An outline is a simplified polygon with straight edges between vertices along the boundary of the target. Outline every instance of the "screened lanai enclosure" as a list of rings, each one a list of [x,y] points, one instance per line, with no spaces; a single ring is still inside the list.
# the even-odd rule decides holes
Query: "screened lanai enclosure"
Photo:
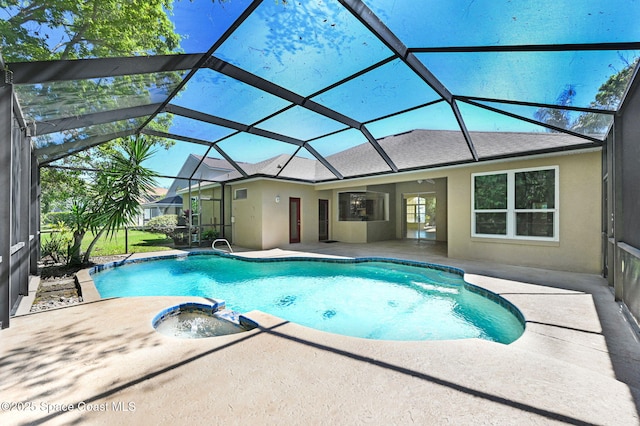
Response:
[[[114,8],[98,1],[80,2],[74,10],[60,10],[54,1],[3,2],[1,35],[4,78],[0,87],[0,186],[9,190],[0,206],[0,322],[5,329],[21,295],[26,294],[29,275],[36,273],[39,253],[40,206],[39,171],[45,167],[65,167],[69,158],[93,153],[103,143],[141,133],[163,145],[149,162],[167,188],[177,178],[190,186],[212,181],[226,184],[259,177],[313,184],[503,159],[595,148],[602,150],[602,241],[603,273],[608,277],[618,299],[624,301],[636,318],[640,318],[640,184],[640,119],[640,103],[636,66],[640,51],[640,3],[632,0],[596,1],[534,1],[479,0],[471,1],[306,0],[297,1],[183,0],[127,12],[127,1]],[[165,27],[143,33],[135,26],[138,19],[161,11],[176,38],[169,44]],[[110,43],[135,35],[121,33],[127,16],[133,33],[156,34],[159,46],[141,43],[127,50],[126,43]],[[207,158],[223,160],[230,168],[213,179],[201,173]],[[397,138],[421,130],[409,151]],[[534,145],[523,141],[518,134],[548,135]],[[181,169],[190,153],[202,160]],[[101,26],[90,32],[82,30],[89,21]]]

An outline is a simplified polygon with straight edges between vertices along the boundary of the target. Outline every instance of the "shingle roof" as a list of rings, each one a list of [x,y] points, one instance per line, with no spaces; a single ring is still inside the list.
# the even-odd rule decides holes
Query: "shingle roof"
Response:
[[[228,170],[229,171],[235,170],[232,164],[226,160],[218,158],[211,157],[207,157],[203,160],[203,164],[212,169]],[[202,159],[202,155],[191,154],[199,161]],[[239,165],[246,164],[244,163],[238,162]]]
[[[517,154],[540,150],[568,148],[572,146],[581,145],[585,145],[588,141],[568,134],[560,133],[541,132],[537,133],[495,132],[472,132],[471,135],[479,157],[482,158]]]
[[[474,161],[471,152],[461,132],[437,130],[416,130],[380,139],[379,144],[387,153],[395,165],[401,170],[435,167],[443,165]],[[530,153],[537,150],[550,150],[585,146],[584,139],[561,133],[475,132],[470,133],[480,160],[506,156],[516,156],[521,153]],[[291,158],[287,153],[254,164],[244,163],[240,166],[250,175],[261,175],[276,176],[314,181],[323,181],[336,178],[320,161],[301,157]],[[325,158],[345,177],[368,175],[390,172],[390,168],[370,143],[363,143]],[[223,180],[232,180],[241,178],[241,173],[231,171]],[[210,159],[215,162],[224,160]]]
[[[157,201],[149,204],[166,205],[177,205],[182,206],[183,202],[183,200],[181,196],[172,196]]]
[[[143,194],[140,201],[142,203],[149,203],[162,197],[166,195],[168,190],[166,188],[156,187],[155,187],[150,189],[147,193]]]
[[[384,138],[379,141],[381,146],[400,169],[408,169],[425,166],[429,167],[472,160],[472,154],[461,132],[437,130],[416,130],[409,132]],[[583,146],[587,140],[563,133],[537,132],[533,133],[515,132],[470,132],[479,160],[501,156],[510,156],[533,151],[559,149],[578,145]]]
[[[380,139],[379,144],[387,153],[396,166],[401,170],[421,167],[425,168],[448,164],[473,161],[472,154],[461,132],[437,130],[416,130]],[[498,156],[511,155],[538,150],[565,148],[578,145],[582,146],[586,143],[584,139],[561,133],[516,133],[494,132],[471,132],[470,134],[480,160]],[[327,157],[345,177],[378,173],[391,171],[389,167],[371,145],[366,143]],[[324,173],[316,176],[317,180],[332,178]]]

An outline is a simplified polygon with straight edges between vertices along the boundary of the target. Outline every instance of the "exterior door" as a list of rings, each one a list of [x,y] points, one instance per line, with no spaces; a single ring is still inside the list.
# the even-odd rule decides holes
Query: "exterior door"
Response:
[[[436,234],[436,200],[435,193],[416,193],[414,194],[404,194],[404,200],[405,234],[405,238],[419,240],[424,239],[435,240]]]
[[[328,200],[320,199],[319,202],[319,240],[324,241],[328,240],[329,236],[329,204]]]
[[[300,210],[300,198],[289,198],[289,219],[290,223],[289,227],[290,231],[290,236],[289,243],[300,243],[300,231],[301,227]]]

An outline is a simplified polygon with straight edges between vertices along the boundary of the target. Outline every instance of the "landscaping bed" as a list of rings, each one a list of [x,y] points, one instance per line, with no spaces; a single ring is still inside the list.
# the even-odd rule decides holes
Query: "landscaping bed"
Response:
[[[34,302],[31,307],[30,312],[37,312],[60,307],[76,304],[82,302],[82,296],[80,290],[76,284],[75,275],[79,270],[88,268],[97,264],[102,264],[120,260],[128,256],[126,255],[116,255],[112,256],[106,256],[92,257],[90,263],[82,265],[67,265],[43,262],[39,266],[40,283],[36,295]]]

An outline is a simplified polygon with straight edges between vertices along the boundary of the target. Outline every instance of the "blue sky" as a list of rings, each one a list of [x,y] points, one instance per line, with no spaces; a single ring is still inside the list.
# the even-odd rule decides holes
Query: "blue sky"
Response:
[[[209,50],[215,41],[224,33],[250,2],[246,0],[234,0],[221,4],[212,0],[179,0],[174,3],[173,13],[170,17],[175,26],[177,33],[182,35],[183,39],[181,45],[182,50],[188,53],[203,53]],[[205,146],[186,143],[177,143],[170,151],[158,150],[152,161],[154,169],[162,174],[169,175],[177,174],[184,161],[191,153],[202,155],[207,151]],[[172,184],[172,179],[159,179],[160,186],[168,187]],[[209,155],[219,157],[218,152],[214,151]]]
[[[336,6],[337,2],[315,1],[300,5],[267,0],[254,13],[214,55],[304,96],[391,55],[387,47],[374,38],[346,11]],[[579,4],[562,2],[498,2],[492,0],[429,2],[430,8],[415,8],[414,2],[394,2],[370,0],[366,2],[408,46],[543,43],[607,41],[629,41],[637,31],[631,15],[612,8],[616,0],[601,14],[602,2],[587,0]],[[453,94],[553,104],[566,85],[573,85],[577,92],[573,105],[588,106],[601,84],[625,64],[615,52],[417,53],[418,57]],[[403,64],[383,67],[351,84],[337,88],[313,99],[362,121],[385,114],[385,108],[412,107],[438,98],[419,78],[407,74]],[[175,3],[172,19],[183,38],[182,48],[186,53],[206,52],[250,2],[237,0],[221,3],[210,0],[179,1]],[[217,77],[196,78],[174,103],[251,124],[253,113],[273,112],[284,106],[269,99],[270,95],[255,93],[246,98],[237,83],[216,87]],[[446,104],[439,105],[368,126],[376,138],[417,128],[456,129],[455,118]],[[265,129],[303,139],[340,128],[336,123],[308,112],[305,116],[290,111],[261,125]],[[540,127],[473,107],[461,106],[470,131],[544,131]],[[157,154],[154,161],[164,174],[175,174],[180,165],[177,158],[185,158],[191,152],[202,152],[203,147],[184,143],[168,152]],[[260,143],[254,143],[249,151],[240,144],[225,143],[230,156],[238,161],[258,162],[272,151],[260,153]],[[340,146],[339,137],[331,137],[332,146]],[[342,145],[353,145],[353,138]],[[415,31],[416,26],[429,31]],[[341,43],[331,43],[333,36]],[[623,28],[632,28],[629,35]]]
[[[476,0],[424,1],[419,8],[414,1],[364,0],[367,4],[408,47],[421,47],[596,42],[640,41],[640,25],[635,24],[640,12],[640,2],[627,0],[537,1]],[[253,14],[213,55],[305,97],[358,71],[392,55],[391,50],[370,33],[335,0],[264,0]],[[625,66],[624,60],[632,61],[638,52],[577,52],[416,53],[416,57],[455,95],[545,103],[554,103],[559,94],[570,84],[576,91],[574,106],[589,106],[602,82]],[[412,108],[438,99],[438,95],[397,58],[376,70],[312,98],[316,102],[363,122],[406,108]],[[187,85],[174,104],[200,110],[248,125],[287,106],[287,102],[208,70],[201,70]],[[187,53],[205,53],[251,3],[247,0],[176,0],[171,18],[182,37],[182,50]],[[455,129],[457,124],[450,107],[444,102],[366,126],[378,138],[418,128]],[[259,124],[261,128],[303,140],[343,128],[342,124],[298,107]],[[468,106],[460,107],[470,131],[544,131],[534,125]],[[169,151],[158,151],[152,166],[163,175],[176,174],[189,153],[204,154],[206,146],[180,143]],[[274,153],[271,145],[250,137],[252,149],[246,149],[242,143],[225,142],[229,155],[237,161],[257,162]],[[362,139],[348,132],[311,143],[326,155],[354,145]],[[212,141],[221,136],[214,128],[197,128],[186,120],[176,120],[173,132]],[[519,108],[531,116],[535,109]],[[163,180],[161,185],[168,186],[171,181]]]
[[[229,27],[246,8],[251,2],[247,0],[232,0],[222,3],[215,0],[178,0],[174,2],[173,14],[170,18],[174,24],[177,33],[182,35],[183,39],[181,46],[186,53],[202,53],[207,51],[213,44]]]

